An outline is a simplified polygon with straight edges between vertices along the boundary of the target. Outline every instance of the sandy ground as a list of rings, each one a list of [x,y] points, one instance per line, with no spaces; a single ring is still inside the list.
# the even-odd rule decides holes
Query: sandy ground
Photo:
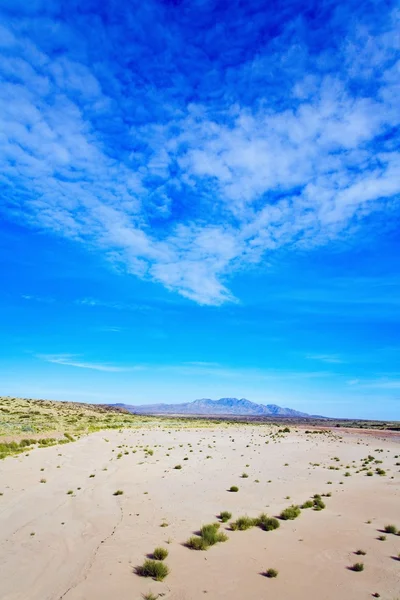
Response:
[[[398,439],[386,439],[355,433],[306,434],[302,429],[279,438],[271,439],[272,426],[236,426],[199,429],[165,430],[161,428],[100,432],[63,446],[56,446],[0,461],[0,596],[1,600],[138,600],[150,592],[170,600],[227,599],[231,600],[290,599],[346,600],[367,599],[377,592],[383,600],[400,599],[400,536],[388,534],[385,541],[377,540],[383,526],[392,522],[400,528],[400,466],[400,445]],[[323,511],[304,510],[295,521],[282,521],[279,529],[268,533],[256,528],[245,531],[229,531],[229,524],[221,525],[230,539],[203,552],[190,550],[182,544],[204,524],[214,522],[221,509],[231,511],[234,519],[243,515],[256,516],[264,511],[273,516],[292,503],[302,503],[315,493],[330,493]],[[170,573],[162,583],[138,576],[134,570],[157,545],[167,548]],[[372,467],[385,468],[386,476],[366,476],[366,471],[357,472],[368,453],[383,463]],[[276,579],[267,579],[262,573],[271,566],[280,572]],[[360,560],[366,566],[363,572],[353,572],[347,568]],[[154,449],[154,455],[145,457],[144,446]],[[239,493],[227,492],[231,485],[239,486]],[[367,554],[359,557],[353,553],[361,547]],[[329,466],[340,466],[340,470],[329,470]],[[113,496],[119,488],[124,495]],[[343,476],[347,469],[352,477]]]

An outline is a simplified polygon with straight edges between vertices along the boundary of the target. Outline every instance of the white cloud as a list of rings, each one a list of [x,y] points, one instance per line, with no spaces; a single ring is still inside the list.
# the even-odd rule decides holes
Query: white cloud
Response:
[[[93,247],[136,276],[152,280],[199,303],[216,304],[234,300],[226,281],[233,272],[261,262],[268,253],[283,247],[313,248],[354,231],[355,224],[372,212],[390,206],[400,194],[400,154],[398,149],[375,145],[376,139],[400,124],[398,64],[389,61],[396,47],[396,23],[394,15],[388,32],[373,39],[364,31],[356,31],[353,39],[344,40],[341,51],[346,70],[332,77],[315,73],[293,83],[293,109],[280,109],[261,97],[252,109],[233,104],[220,119],[206,106],[190,105],[186,113],[171,110],[170,121],[131,129],[128,140],[133,147],[140,142],[147,150],[133,152],[128,160],[117,160],[107,152],[107,144],[85,113],[89,112],[107,120],[113,103],[88,67],[64,56],[52,60],[16,31],[5,30],[2,38],[8,53],[0,56],[0,71],[5,79],[0,90],[0,114],[2,134],[0,138],[1,184],[10,191],[7,201],[7,215]],[[153,225],[150,213],[166,219],[174,215],[168,187],[171,183],[183,194],[191,193],[199,207],[197,216],[178,217],[166,227]],[[351,78],[370,78],[370,69],[380,70],[374,91],[356,96],[351,94]],[[265,64],[260,59],[243,67],[243,72],[254,67],[261,77]],[[356,53],[360,39],[365,40],[364,51]],[[148,183],[149,178],[160,182],[155,186]],[[171,166],[179,171],[171,176]]]
[[[60,365],[69,366],[78,368],[109,372],[121,372],[141,370],[141,366],[128,367],[114,366],[106,364],[86,362],[79,359],[79,355],[64,354],[64,355],[38,355],[38,358],[48,362]]]
[[[322,354],[310,354],[306,356],[307,359],[312,360],[318,361],[326,363],[337,364],[341,364],[345,362],[345,361],[341,359],[338,355]]]

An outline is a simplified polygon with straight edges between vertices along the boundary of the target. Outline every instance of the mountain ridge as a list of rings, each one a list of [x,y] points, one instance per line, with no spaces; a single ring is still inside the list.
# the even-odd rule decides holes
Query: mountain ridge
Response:
[[[121,403],[113,404],[112,406],[123,408],[133,413],[140,414],[178,414],[205,415],[209,416],[222,415],[255,416],[308,417],[313,416],[306,413],[285,407],[281,407],[275,404],[271,404],[265,405],[252,402],[244,398],[221,398],[217,400],[203,398],[190,402],[174,404],[161,403],[145,405],[133,405]]]

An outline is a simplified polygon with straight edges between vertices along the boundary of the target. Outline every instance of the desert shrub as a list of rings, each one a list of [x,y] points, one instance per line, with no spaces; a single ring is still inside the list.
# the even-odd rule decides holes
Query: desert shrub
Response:
[[[157,600],[159,596],[154,595],[152,592],[148,592],[148,593],[142,595],[143,600]]]
[[[277,518],[267,516],[265,513],[262,513],[256,520],[255,518],[256,524],[256,525],[266,531],[271,531],[276,529],[280,527],[280,524]]]
[[[154,560],[164,560],[168,555],[168,550],[164,548],[160,547],[156,547],[152,555]]]
[[[248,474],[244,472],[243,474],[242,472],[241,478],[248,478]]]
[[[186,542],[186,546],[192,549],[199,550],[206,550],[210,547],[220,542],[224,542],[228,539],[226,535],[222,532],[218,531],[220,524],[218,523],[215,523],[202,526],[199,536],[193,536]]]
[[[271,578],[275,578],[278,576],[278,572],[276,569],[270,568],[266,570],[265,575],[266,577]]]
[[[232,514],[228,511],[221,511],[220,515],[219,516],[220,520],[224,523],[225,523],[231,519],[232,518]]]
[[[314,510],[321,510],[325,508],[325,504],[322,500],[320,496],[318,497],[314,497],[313,502],[314,506]]]
[[[191,549],[198,550],[207,550],[209,546],[208,545],[202,537],[197,536],[193,536],[186,542],[186,546]]]
[[[292,505],[291,506],[285,509],[281,512],[280,517],[283,520],[293,520],[297,518],[300,515],[301,511],[298,505]]]
[[[227,536],[223,533],[218,531],[219,527],[219,523],[212,523],[214,524],[205,525],[201,527],[200,534],[201,538],[205,541],[208,546],[214,545],[219,542],[227,541]]]
[[[240,489],[236,486],[231,486],[229,490],[231,492],[238,492],[239,490]]]
[[[175,466],[174,469],[178,470],[182,469],[182,466],[178,464],[178,465]]]
[[[136,570],[139,575],[145,577],[151,577],[157,581],[162,581],[169,573],[169,569],[165,563],[155,560],[149,559],[144,562],[142,566],[138,567]]]
[[[67,495],[72,495],[73,494],[73,490],[68,490]]]
[[[312,500],[308,500],[302,504],[301,507],[303,509],[312,508],[314,506],[314,502]]]
[[[350,568],[351,570],[356,572],[360,572],[364,570],[364,564],[359,562],[358,563],[354,563]]]
[[[360,549],[356,551],[355,554],[358,555],[366,555],[366,551]]]
[[[247,516],[243,516],[238,518],[235,522],[231,523],[231,526],[232,530],[236,530],[243,531],[248,529],[256,525],[256,520]]]
[[[395,525],[391,524],[387,525],[385,525],[384,530],[386,533],[393,534],[397,535],[397,528]]]
[[[113,495],[116,496],[123,495],[124,492],[122,490],[118,490],[116,491],[115,491]]]
[[[380,541],[385,541],[387,539],[386,535],[381,535],[376,538]]]

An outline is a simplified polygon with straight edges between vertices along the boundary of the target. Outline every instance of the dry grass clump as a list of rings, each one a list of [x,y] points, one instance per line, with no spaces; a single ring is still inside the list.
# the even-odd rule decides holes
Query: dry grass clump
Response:
[[[141,566],[136,568],[137,574],[143,577],[150,577],[157,581],[162,581],[169,574],[169,570],[167,566],[162,562],[156,560],[148,559]]]
[[[198,550],[207,550],[209,547],[221,542],[224,542],[228,539],[225,533],[219,531],[220,523],[213,523],[206,525],[202,526],[198,536],[193,536],[186,542],[186,546],[191,549]]]
[[[300,515],[301,511],[299,506],[295,505],[291,505],[291,506],[285,509],[281,512],[280,517],[283,520],[293,520],[297,518]]]

